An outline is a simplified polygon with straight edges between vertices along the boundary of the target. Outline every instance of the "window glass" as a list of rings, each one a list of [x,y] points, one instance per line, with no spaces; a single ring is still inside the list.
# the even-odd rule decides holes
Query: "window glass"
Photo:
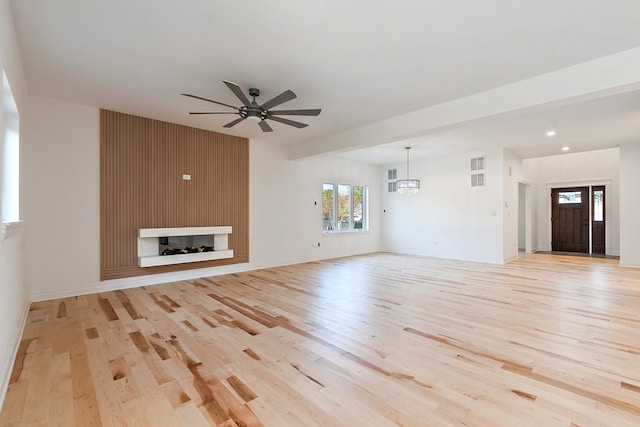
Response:
[[[593,193],[593,220],[599,222],[603,221],[604,207],[603,201],[604,197],[604,191],[600,190],[595,190]]]
[[[332,231],[334,228],[334,207],[335,203],[334,190],[334,184],[328,184],[323,184],[322,199],[323,228],[323,231]]]
[[[350,230],[351,194],[351,187],[347,185],[338,184],[338,199],[337,210],[338,230]]]
[[[322,202],[323,232],[328,233],[359,231],[368,229],[367,220],[367,186],[353,186],[344,184],[324,183],[322,190]]]
[[[558,203],[561,204],[577,204],[582,203],[581,197],[582,193],[579,191],[575,192],[559,192],[558,195]]]
[[[353,229],[363,229],[364,192],[364,188],[361,186],[354,186],[353,189]]]

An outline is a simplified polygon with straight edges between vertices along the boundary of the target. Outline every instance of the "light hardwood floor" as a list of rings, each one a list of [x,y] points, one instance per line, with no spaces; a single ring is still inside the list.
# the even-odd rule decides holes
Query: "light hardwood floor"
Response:
[[[380,253],[43,302],[33,303],[0,418],[0,425],[49,426],[387,426],[640,426],[640,270],[619,268],[616,260],[531,254],[503,266]]]

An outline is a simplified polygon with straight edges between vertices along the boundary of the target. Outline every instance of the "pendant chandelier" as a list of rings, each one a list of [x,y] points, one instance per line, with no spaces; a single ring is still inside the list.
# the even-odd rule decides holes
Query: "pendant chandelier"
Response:
[[[397,180],[396,187],[396,191],[401,194],[409,196],[416,194],[420,188],[420,179],[409,179],[409,151],[412,147],[405,147],[407,154],[407,178],[403,179]]]

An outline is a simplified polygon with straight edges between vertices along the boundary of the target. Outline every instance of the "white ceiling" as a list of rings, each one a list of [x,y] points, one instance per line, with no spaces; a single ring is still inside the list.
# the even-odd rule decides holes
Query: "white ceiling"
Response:
[[[640,3],[636,0],[549,0],[527,1],[501,0],[406,0],[400,3],[380,0],[250,1],[185,0],[181,1],[135,0],[12,0],[12,5],[30,94],[48,97],[286,145],[292,150],[314,146],[314,154],[323,154],[322,141],[335,140],[324,150],[380,165],[405,160],[404,145],[414,146],[416,157],[449,153],[459,149],[505,146],[525,158],[559,153],[559,146],[568,145],[574,152],[609,147],[640,139],[640,74],[635,84],[598,95],[553,103],[540,100],[538,108],[523,108],[431,129],[406,141],[402,131],[390,131],[385,140],[351,147],[347,141],[341,150],[340,137],[384,120],[435,107],[563,69],[640,47]],[[262,102],[290,88],[299,98],[282,105],[282,109],[323,108],[319,117],[290,117],[310,124],[303,130],[272,122],[274,133],[263,133],[255,123],[243,122],[230,129],[221,127],[234,116],[190,116],[189,111],[222,111],[226,108],[179,95],[186,92],[235,105],[240,103],[221,81],[230,79],[248,91],[249,86],[260,88]],[[544,132],[554,126],[559,132],[554,139],[545,138]]]

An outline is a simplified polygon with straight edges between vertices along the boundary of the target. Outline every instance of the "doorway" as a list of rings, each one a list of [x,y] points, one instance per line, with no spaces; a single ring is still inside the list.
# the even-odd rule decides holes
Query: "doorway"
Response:
[[[551,251],[590,253],[598,255],[606,255],[606,246],[605,185],[596,185],[585,187],[578,187],[556,188],[551,190],[552,204]]]
[[[560,188],[552,189],[552,251],[557,251],[589,253],[589,187],[572,187],[570,188]]]

